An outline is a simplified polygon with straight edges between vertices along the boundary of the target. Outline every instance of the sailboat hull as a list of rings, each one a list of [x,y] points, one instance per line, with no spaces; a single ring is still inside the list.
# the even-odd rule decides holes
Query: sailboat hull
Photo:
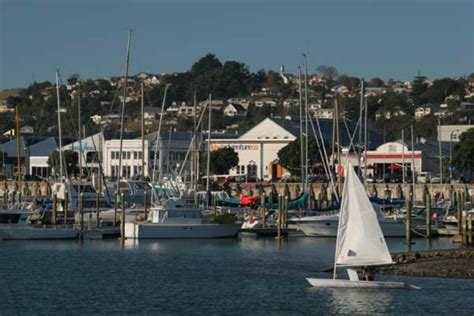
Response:
[[[337,237],[338,221],[338,217],[332,218],[322,218],[318,220],[302,222],[298,223],[298,227],[306,236],[317,237]],[[380,226],[383,233],[384,237],[405,237],[405,227],[404,223],[400,221],[390,220],[384,220],[379,221]]]
[[[322,288],[393,288],[395,289],[408,288],[411,287],[407,284],[402,282],[389,282],[367,281],[357,281],[334,279],[327,279],[309,278],[305,278],[313,287]]]

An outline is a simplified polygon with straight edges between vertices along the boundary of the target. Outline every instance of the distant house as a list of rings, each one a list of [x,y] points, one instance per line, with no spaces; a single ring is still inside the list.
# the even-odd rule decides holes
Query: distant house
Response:
[[[161,112],[161,108],[155,107],[145,107],[144,110],[144,119],[147,120],[153,120],[158,119]]]
[[[222,100],[216,99],[218,100],[212,100],[212,104],[211,102],[212,108],[214,110],[221,110],[224,105],[224,101]],[[209,103],[208,99],[200,102],[199,101],[198,106],[201,108],[207,107]]]
[[[314,117],[320,119],[333,119],[333,115],[334,111],[333,109],[321,108],[314,111]]]
[[[228,100],[227,98],[227,103],[238,104],[242,106],[243,108],[247,110],[250,104],[250,101],[248,99],[242,98],[229,98]]]
[[[277,105],[275,101],[269,100],[261,100],[259,101],[255,101],[255,106],[260,108],[261,107],[262,107],[266,105],[272,107],[276,107],[276,105]]]
[[[34,132],[34,128],[30,126],[27,125],[20,128],[20,135],[23,134],[33,134]]]
[[[419,120],[428,115],[433,114],[434,111],[432,111],[433,107],[433,105],[431,104],[427,104],[416,108],[414,113],[416,121],[417,120]]]
[[[246,111],[240,104],[228,104],[224,109],[224,111],[223,112],[225,116],[232,117],[241,116],[245,116],[247,112]]]

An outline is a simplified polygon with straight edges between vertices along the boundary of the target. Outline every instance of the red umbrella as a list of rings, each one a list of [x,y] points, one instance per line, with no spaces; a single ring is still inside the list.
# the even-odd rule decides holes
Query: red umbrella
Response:
[[[393,164],[389,166],[388,169],[393,170],[401,170],[402,168],[402,166],[395,164]]]

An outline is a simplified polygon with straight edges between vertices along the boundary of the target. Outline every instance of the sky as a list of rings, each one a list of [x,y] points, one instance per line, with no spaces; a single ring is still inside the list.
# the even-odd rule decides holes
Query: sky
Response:
[[[297,67],[303,63],[302,52],[308,52],[308,70],[313,73],[318,65],[332,65],[341,73],[369,79],[374,77],[410,80],[420,72],[430,78],[465,76],[474,72],[474,0],[468,0],[294,0],[155,0],[0,0],[0,90],[27,86],[34,81],[54,81],[54,71],[58,68],[64,78],[77,72],[82,79],[106,77],[123,74],[128,30],[133,28],[130,68],[130,74],[146,71],[154,73],[187,71],[198,58],[213,52],[221,61],[234,60],[246,63],[252,72],[261,69],[277,69],[284,64],[286,72],[297,73]]]

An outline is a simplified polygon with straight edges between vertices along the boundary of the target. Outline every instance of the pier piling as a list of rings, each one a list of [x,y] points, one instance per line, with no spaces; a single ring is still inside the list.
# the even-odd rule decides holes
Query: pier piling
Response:
[[[57,193],[53,194],[52,205],[52,224],[55,225],[56,225],[57,221]]]
[[[100,221],[99,210],[100,206],[99,204],[100,202],[99,197],[100,199],[99,192],[96,192],[96,229],[98,229],[100,225]]]
[[[122,191],[121,193],[120,201],[121,205],[121,236],[120,238],[123,242],[126,238],[125,237],[125,207],[124,198],[124,194]]]
[[[424,198],[426,202],[426,238],[431,238],[431,194],[430,196],[429,192],[425,191]]]
[[[405,221],[406,227],[406,243],[407,245],[411,245],[411,223],[412,203],[412,195],[408,194],[406,202],[406,208],[407,208]]]
[[[80,196],[79,204],[80,220],[80,236],[81,240],[83,238],[84,230],[84,203],[83,205],[84,199],[84,195],[81,191]]]
[[[145,190],[144,199],[144,221],[148,220],[147,219],[147,200],[148,192],[149,191]],[[194,196],[194,205],[196,200],[195,198],[195,194]]]

